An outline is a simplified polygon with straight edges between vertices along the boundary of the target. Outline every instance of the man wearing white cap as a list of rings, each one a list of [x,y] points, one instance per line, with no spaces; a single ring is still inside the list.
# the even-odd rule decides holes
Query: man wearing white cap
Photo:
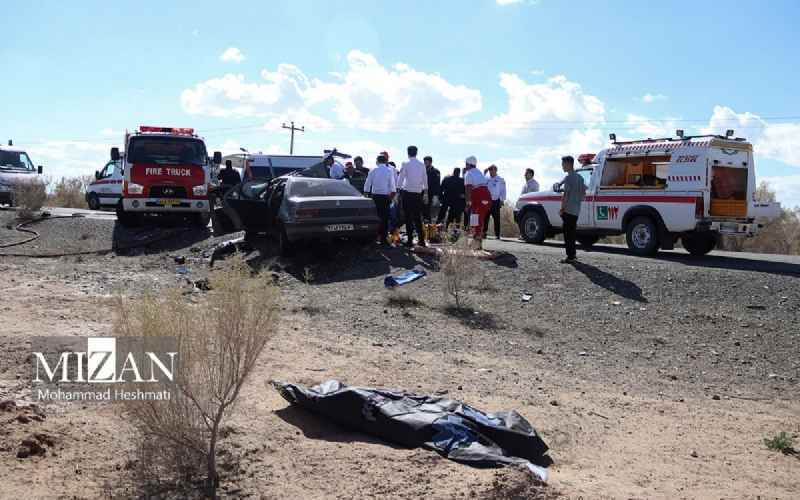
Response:
[[[465,159],[465,170],[464,179],[467,208],[470,214],[470,223],[474,232],[474,239],[479,242],[478,246],[480,246],[483,236],[483,228],[486,217],[491,205],[491,195],[487,186],[488,180],[477,168],[477,160],[473,155]]]

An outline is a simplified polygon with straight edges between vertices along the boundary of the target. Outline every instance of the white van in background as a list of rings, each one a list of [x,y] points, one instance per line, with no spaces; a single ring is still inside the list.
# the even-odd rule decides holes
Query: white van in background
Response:
[[[39,183],[44,184],[41,176],[43,169],[42,165],[35,167],[24,149],[13,147],[13,143],[10,139],[7,146],[0,145],[0,205],[7,205],[14,206],[16,203],[14,198],[16,189],[22,185],[32,183]]]

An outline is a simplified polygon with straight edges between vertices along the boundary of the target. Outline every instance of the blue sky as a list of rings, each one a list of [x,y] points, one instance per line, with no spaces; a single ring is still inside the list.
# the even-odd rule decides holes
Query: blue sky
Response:
[[[497,163],[514,193],[519,190],[523,168],[533,167],[546,186],[558,176],[558,156],[593,151],[604,146],[609,132],[631,138],[673,134],[675,128],[718,133],[729,127],[753,141],[757,150],[757,175],[772,182],[785,205],[800,205],[800,106],[796,33],[800,2],[696,2],[682,6],[666,2],[514,1],[478,0],[446,2],[298,1],[285,2],[142,2],[126,5],[103,2],[4,2],[4,30],[0,50],[6,73],[0,84],[4,112],[0,116],[0,139],[12,138],[53,176],[90,174],[104,163],[109,148],[120,143],[123,131],[143,124],[193,126],[206,138],[210,149],[288,152],[288,135],[279,124],[292,119],[308,128],[297,140],[295,153],[315,154],[331,145],[371,160],[385,147],[395,159],[402,159],[405,146],[414,143],[444,171],[461,164],[467,155],[476,155],[481,164]]]

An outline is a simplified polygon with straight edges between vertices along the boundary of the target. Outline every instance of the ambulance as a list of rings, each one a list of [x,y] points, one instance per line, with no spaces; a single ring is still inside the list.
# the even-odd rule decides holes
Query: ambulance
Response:
[[[193,128],[182,128],[142,126],[136,131],[125,135],[123,155],[118,148],[111,148],[111,162],[118,162],[122,177],[121,194],[116,204],[117,220],[124,226],[136,225],[144,220],[143,215],[164,214],[186,215],[196,226],[207,227],[210,217],[209,193],[214,170],[221,163],[222,156],[220,152],[214,152],[213,161],[208,156],[204,141],[194,133]]]
[[[577,230],[577,242],[588,248],[604,236],[625,234],[628,248],[636,255],[654,255],[660,249],[671,250],[678,240],[689,253],[696,256],[705,255],[715,248],[721,235],[752,237],[764,223],[780,215],[780,203],[764,203],[755,200],[756,183],[752,145],[742,138],[733,138],[734,130],[728,130],[725,135],[684,136],[683,131],[677,130],[678,137],[617,142],[614,134],[610,134],[611,146],[595,154],[579,155],[576,171],[583,178],[588,189],[580,211]],[[515,207],[515,217],[524,240],[531,243],[541,243],[547,238],[562,232],[562,220],[559,214],[562,196],[560,182],[549,192],[526,193],[519,198]]]
[[[105,208],[113,208],[119,203],[122,193],[123,176],[122,161],[112,161],[107,162],[101,170],[95,172],[94,176],[95,180],[90,183],[86,188],[85,198],[88,206],[91,210],[99,210]]]

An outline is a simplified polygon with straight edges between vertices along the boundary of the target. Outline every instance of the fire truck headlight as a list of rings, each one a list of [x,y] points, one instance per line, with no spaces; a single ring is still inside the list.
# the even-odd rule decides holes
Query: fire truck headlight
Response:
[[[127,185],[127,190],[129,194],[142,194],[144,189],[145,188],[141,185],[134,183],[129,182]]]
[[[206,185],[200,185],[192,187],[193,195],[198,196],[202,196],[207,194],[207,189]]]

